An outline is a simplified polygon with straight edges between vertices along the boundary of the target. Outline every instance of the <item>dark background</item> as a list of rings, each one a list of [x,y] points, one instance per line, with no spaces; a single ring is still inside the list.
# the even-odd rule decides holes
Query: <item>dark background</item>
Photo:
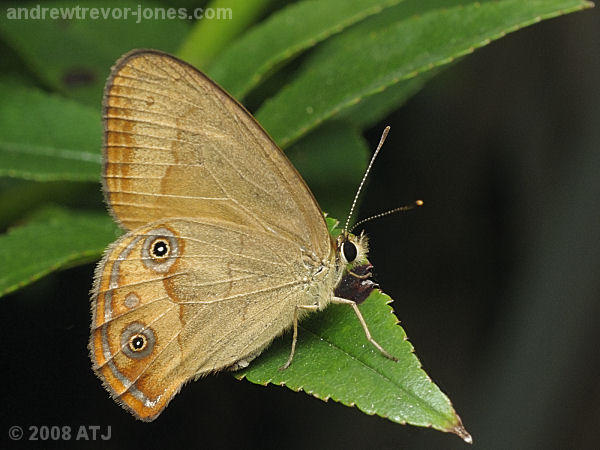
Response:
[[[600,353],[598,349],[600,296],[600,13],[592,10],[544,22],[501,39],[442,72],[403,108],[366,134],[374,148],[385,124],[393,128],[363,196],[361,218],[423,197],[425,208],[369,223],[366,228],[371,238],[371,260],[382,288],[395,299],[395,309],[427,373],[449,395],[479,449],[600,449]],[[7,439],[9,425],[100,425],[103,432],[111,425],[111,441],[71,444],[99,448],[263,448],[450,449],[469,448],[457,437],[430,430],[396,424],[332,402],[327,403],[280,387],[263,388],[222,374],[189,384],[155,423],[138,423],[111,400],[92,373],[86,349],[89,323],[89,293],[93,264],[61,272],[1,300],[0,347],[2,355],[1,435],[4,449],[18,447]]]

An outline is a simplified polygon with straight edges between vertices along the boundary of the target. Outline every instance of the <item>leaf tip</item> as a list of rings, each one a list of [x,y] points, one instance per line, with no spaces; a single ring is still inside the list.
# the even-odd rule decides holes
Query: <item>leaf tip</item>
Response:
[[[462,423],[460,417],[456,416],[458,419],[458,424],[453,428],[449,430],[447,430],[451,432],[463,439],[463,441],[469,444],[472,444],[473,442],[472,436],[468,432]]]

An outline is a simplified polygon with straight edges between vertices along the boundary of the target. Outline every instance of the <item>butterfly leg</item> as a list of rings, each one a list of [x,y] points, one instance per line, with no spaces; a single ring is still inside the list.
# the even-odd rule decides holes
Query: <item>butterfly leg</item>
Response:
[[[304,309],[310,311],[315,311],[319,309],[318,305],[297,305],[294,310],[293,327],[293,336],[291,350],[289,357],[287,361],[284,365],[279,368],[279,370],[283,370],[287,369],[290,365],[294,357],[297,340],[298,330],[298,309]]]
[[[367,325],[355,301],[338,297],[332,297],[331,303],[338,304],[343,304],[352,306],[353,309],[361,324],[365,334],[368,341],[387,358],[394,361],[398,361],[398,359],[389,353],[373,338]]]

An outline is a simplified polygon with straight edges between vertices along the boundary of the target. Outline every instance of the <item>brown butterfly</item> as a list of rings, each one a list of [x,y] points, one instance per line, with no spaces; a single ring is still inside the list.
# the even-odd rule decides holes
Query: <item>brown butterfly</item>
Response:
[[[118,59],[106,83],[103,106],[104,133],[103,162],[103,189],[110,213],[127,232],[108,248],[97,267],[92,298],[93,315],[89,348],[94,370],[113,397],[139,419],[154,420],[186,381],[215,371],[245,367],[276,338],[293,326],[293,341],[287,367],[292,361],[296,342],[298,321],[309,312],[324,309],[330,302],[352,305],[371,343],[389,358],[395,359],[373,340],[356,304],[367,296],[375,286],[369,279],[366,239],[344,231],[337,239],[330,238],[324,217],[312,193],[287,158],[256,121],[240,104],[198,70],[171,55],[152,50],[135,50]]]

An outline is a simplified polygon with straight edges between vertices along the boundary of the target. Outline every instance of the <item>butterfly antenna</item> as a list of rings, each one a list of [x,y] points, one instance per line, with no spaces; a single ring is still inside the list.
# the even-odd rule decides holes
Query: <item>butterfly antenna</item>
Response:
[[[390,126],[386,126],[382,134],[378,145],[371,159],[360,183],[351,206],[345,225],[343,230],[347,230],[358,199],[363,186],[374,162],[382,146],[385,141],[390,130]]]
[[[425,205],[422,200],[416,200],[413,204],[402,206],[371,216],[361,220],[354,225],[348,232],[351,232],[360,225],[366,222],[392,214],[399,212],[408,211],[413,209],[416,207]]]

